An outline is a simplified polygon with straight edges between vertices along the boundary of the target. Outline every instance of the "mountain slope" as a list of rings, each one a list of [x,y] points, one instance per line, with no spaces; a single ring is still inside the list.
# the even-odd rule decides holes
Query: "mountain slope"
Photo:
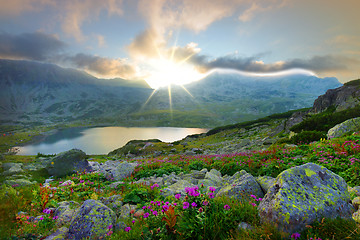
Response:
[[[20,61],[0,60],[0,114],[2,122],[11,122],[16,121],[24,123],[36,122],[43,123],[61,122],[92,118],[95,117],[121,117],[126,118],[127,114],[138,110],[150,94],[151,90],[142,83],[139,82],[132,86],[138,85],[142,87],[133,87],[124,80],[117,79],[111,80],[106,80],[98,79],[86,73],[72,69],[64,69],[55,65],[24,61]]]
[[[172,107],[173,111],[196,111],[217,120],[216,125],[226,124],[250,120],[276,113],[312,106],[313,102],[319,95],[323,94],[329,89],[341,86],[336,78],[319,78],[314,76],[304,75],[287,75],[272,77],[262,77],[248,76],[237,74],[215,73],[202,80],[184,86],[189,92],[188,94],[182,87],[176,86],[171,86],[171,93]],[[158,90],[154,95],[145,108],[149,112],[160,109],[166,110],[170,108],[168,89],[164,88]]]

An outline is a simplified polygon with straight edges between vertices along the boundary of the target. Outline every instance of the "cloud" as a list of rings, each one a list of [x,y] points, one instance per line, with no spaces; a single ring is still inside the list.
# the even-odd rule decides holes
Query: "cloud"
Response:
[[[14,35],[2,32],[0,35],[0,58],[19,59],[37,60],[40,61],[46,60],[59,53],[65,48],[66,44],[53,35],[49,35],[41,32],[29,33],[25,33],[18,35]]]
[[[57,22],[60,19],[62,30],[69,36],[73,37],[80,42],[86,39],[86,37],[83,33],[81,28],[84,22],[89,21],[95,18],[99,17],[100,13],[105,10],[110,15],[123,15],[122,2],[124,0],[104,0],[100,1],[96,0],[60,0],[62,1],[54,0],[12,0],[10,1],[2,1],[0,11],[0,16],[16,16],[21,14],[21,13],[33,11],[40,11],[47,6],[51,6],[50,10],[54,12],[54,18]]]
[[[96,75],[103,77],[120,77],[126,79],[131,79],[137,76],[137,71],[136,67],[128,63],[127,60],[118,58],[119,59],[114,59],[97,56],[80,53],[74,56],[69,56],[64,58],[64,61],[68,61],[80,68],[84,69]]]
[[[0,16],[17,16],[24,12],[34,11],[38,11],[40,10],[47,5],[54,5],[54,0],[12,0],[10,1],[2,1],[1,4],[0,12]]]
[[[280,71],[298,68],[310,70],[318,73],[322,73],[338,71],[344,71],[342,72],[350,71],[355,65],[360,63],[359,59],[346,57],[341,55],[333,55],[315,56],[309,59],[292,59],[285,61],[280,61],[273,63],[266,64],[259,59],[261,55],[246,57],[239,57],[236,55],[230,55],[209,60],[209,57],[202,55],[192,58],[192,63],[195,64],[200,71],[205,72],[216,68],[233,69],[250,72],[256,72],[263,73]]]

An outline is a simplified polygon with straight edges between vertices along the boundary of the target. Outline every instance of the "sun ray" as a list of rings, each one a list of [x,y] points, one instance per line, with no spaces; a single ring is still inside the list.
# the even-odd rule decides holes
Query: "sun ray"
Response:
[[[189,89],[184,88],[186,87],[182,85],[180,85],[187,94],[188,94],[193,98],[195,97],[187,90]]]
[[[148,103],[151,99],[157,90],[155,89],[154,89],[146,101],[143,105],[140,110],[143,110]]]

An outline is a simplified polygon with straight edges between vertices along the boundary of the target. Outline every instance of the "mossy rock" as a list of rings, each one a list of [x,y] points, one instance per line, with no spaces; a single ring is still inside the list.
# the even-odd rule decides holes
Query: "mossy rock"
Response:
[[[276,223],[281,231],[290,233],[303,230],[308,225],[323,218],[334,218],[338,217],[350,219],[354,208],[351,202],[350,195],[347,189],[347,185],[343,178],[325,168],[313,163],[307,163],[307,164],[291,168],[280,173],[276,179],[275,183],[271,186],[258,208],[260,219],[264,222]]]

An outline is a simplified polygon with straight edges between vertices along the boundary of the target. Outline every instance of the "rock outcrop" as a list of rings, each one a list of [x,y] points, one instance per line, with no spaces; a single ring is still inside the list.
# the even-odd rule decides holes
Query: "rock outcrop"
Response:
[[[340,137],[348,133],[353,133],[360,130],[360,117],[356,118],[349,119],[337,125],[330,129],[329,130],[327,134],[328,139],[338,137]]]
[[[354,208],[351,202],[350,196],[348,192],[346,182],[339,176],[325,168],[312,163],[308,163],[303,165],[286,170],[277,176],[275,183],[271,187],[258,207],[259,215],[262,221],[267,221],[278,225],[279,229],[289,233],[302,230],[307,225],[322,218],[334,218],[338,217],[347,218],[351,218]]]
[[[314,102],[313,108],[312,108],[311,112],[315,113],[319,113],[324,111],[331,106],[335,106],[338,111],[344,110],[350,108],[352,108],[360,104],[360,80],[355,80],[347,83],[343,86],[335,89],[331,89],[327,91],[324,95],[319,96]]]
[[[87,160],[86,159],[86,154],[82,151],[77,149],[73,149],[68,151],[64,152],[61,153],[52,158],[50,162],[46,168],[49,174],[50,175],[59,177],[72,174],[73,173],[79,171],[77,172],[88,171],[89,169],[89,165]]]
[[[88,238],[91,239],[97,239],[104,238],[108,232],[111,227],[115,225],[116,221],[116,216],[114,212],[109,208],[105,205],[99,201],[94,200],[90,199],[85,201],[81,207],[77,211],[73,220],[70,225],[68,234],[68,238],[74,240],[79,240]]]

